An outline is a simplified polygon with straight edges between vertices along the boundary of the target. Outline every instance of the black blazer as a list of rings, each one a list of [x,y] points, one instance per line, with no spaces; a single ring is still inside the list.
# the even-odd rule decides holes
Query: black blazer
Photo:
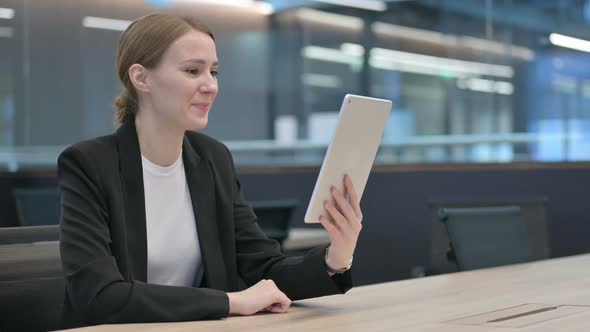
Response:
[[[327,273],[323,255],[325,248],[315,248],[302,257],[284,257],[276,241],[267,238],[257,225],[257,218],[243,197],[230,152],[222,143],[200,133],[186,132],[183,143],[183,160],[195,216],[205,272],[203,287],[178,287],[147,284],[147,244],[145,206],[141,157],[134,120],[130,120],[121,126],[116,133],[76,144],[66,149],[58,158],[58,173],[62,207],[60,248],[66,282],[66,296],[63,319],[64,327],[109,323],[184,321],[221,318],[228,315],[229,307],[227,292],[242,290],[244,282],[249,286],[263,279],[272,279],[287,296],[293,300],[346,292],[352,285],[350,272],[330,278]]]

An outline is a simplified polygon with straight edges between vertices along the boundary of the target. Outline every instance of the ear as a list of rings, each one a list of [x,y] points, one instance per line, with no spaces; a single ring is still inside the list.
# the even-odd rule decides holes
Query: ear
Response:
[[[148,79],[148,71],[145,67],[140,64],[135,64],[131,65],[128,71],[128,74],[131,82],[137,91],[149,92]]]

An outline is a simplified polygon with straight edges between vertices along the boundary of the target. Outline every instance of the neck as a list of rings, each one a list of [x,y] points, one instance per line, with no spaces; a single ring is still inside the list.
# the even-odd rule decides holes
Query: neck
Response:
[[[151,162],[160,166],[168,166],[173,164],[177,159],[181,153],[184,134],[184,130],[180,130],[157,118],[153,112],[142,110],[136,115],[135,122],[141,154]]]

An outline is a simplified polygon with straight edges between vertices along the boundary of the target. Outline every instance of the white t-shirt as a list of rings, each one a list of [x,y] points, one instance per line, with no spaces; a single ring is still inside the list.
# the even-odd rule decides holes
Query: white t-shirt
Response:
[[[148,283],[154,284],[191,287],[192,286],[199,286],[203,275],[202,259],[191,198],[187,182],[181,153],[178,159],[171,166],[163,167],[155,164],[142,156],[143,177],[145,201],[148,260],[147,279]]]

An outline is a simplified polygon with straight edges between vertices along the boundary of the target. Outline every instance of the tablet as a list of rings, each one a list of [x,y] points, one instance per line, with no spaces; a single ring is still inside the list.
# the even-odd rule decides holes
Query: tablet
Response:
[[[348,94],[344,98],[339,115],[336,131],[329,146],[318,176],[304,219],[305,223],[319,223],[320,214],[331,220],[323,205],[324,201],[333,201],[330,192],[331,186],[335,186],[339,191],[344,192],[343,176],[349,174],[360,199],[362,195],[380,142],[392,108],[392,101]]]

